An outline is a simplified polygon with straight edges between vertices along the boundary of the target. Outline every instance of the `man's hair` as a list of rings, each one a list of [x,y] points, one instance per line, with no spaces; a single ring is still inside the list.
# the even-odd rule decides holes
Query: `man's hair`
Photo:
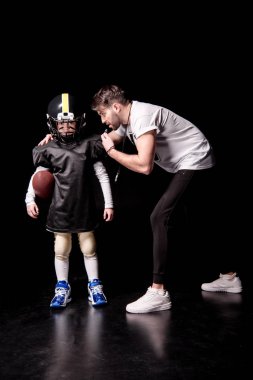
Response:
[[[104,85],[93,97],[93,99],[91,105],[91,109],[95,111],[96,111],[98,107],[102,106],[107,108],[111,106],[114,102],[120,103],[124,105],[129,103],[129,100],[126,95],[124,90],[119,87],[120,86],[114,85]]]

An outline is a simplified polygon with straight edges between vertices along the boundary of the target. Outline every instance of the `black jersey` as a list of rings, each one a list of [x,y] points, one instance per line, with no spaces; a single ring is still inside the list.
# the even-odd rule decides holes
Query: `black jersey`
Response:
[[[98,160],[102,150],[99,141],[99,136],[94,136],[81,141],[68,144],[63,144],[55,141],[51,141],[47,144],[42,146],[36,146],[33,150],[33,159],[35,167],[42,166],[48,168],[54,173],[55,183],[54,191],[48,213],[46,227],[50,232],[66,232],[75,233],[93,230],[98,224],[98,213],[95,200],[96,195],[94,185],[95,183],[94,178],[95,174],[93,166],[94,162]]]

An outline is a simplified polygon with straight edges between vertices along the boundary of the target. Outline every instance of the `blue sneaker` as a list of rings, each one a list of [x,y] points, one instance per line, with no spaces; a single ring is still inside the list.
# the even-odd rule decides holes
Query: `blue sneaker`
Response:
[[[55,288],[55,295],[52,300],[50,304],[50,307],[53,308],[62,308],[66,307],[67,303],[69,303],[71,300],[70,293],[71,295],[71,288],[67,281],[58,281]]]
[[[107,300],[103,292],[103,287],[102,282],[98,279],[93,279],[92,281],[88,282],[88,290],[89,294],[88,299],[92,304],[94,306],[101,306],[107,304]]]

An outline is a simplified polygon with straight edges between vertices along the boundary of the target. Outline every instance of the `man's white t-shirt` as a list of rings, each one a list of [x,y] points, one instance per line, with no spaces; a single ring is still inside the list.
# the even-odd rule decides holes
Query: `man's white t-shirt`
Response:
[[[215,160],[211,146],[207,139],[204,135],[195,125],[166,108],[148,103],[133,101],[128,126],[120,126],[115,132],[122,136],[126,133],[128,138],[134,143],[142,135],[151,130],[157,130],[156,140],[155,163],[168,172],[174,173],[181,169],[196,170],[200,170],[209,168],[215,165]]]

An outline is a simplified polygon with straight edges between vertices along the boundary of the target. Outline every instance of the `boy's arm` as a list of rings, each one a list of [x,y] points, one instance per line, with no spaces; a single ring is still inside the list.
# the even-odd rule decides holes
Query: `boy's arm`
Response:
[[[31,217],[35,219],[38,218],[39,214],[39,209],[35,201],[35,192],[33,186],[33,182],[32,184],[34,174],[42,170],[48,170],[48,169],[41,166],[38,166],[36,170],[31,177],[26,194],[25,199],[27,214]]]
[[[111,192],[110,180],[107,172],[102,162],[100,161],[96,161],[98,162],[94,163],[94,167],[95,173],[99,181],[102,191],[104,199],[105,208],[104,213],[104,219],[107,221],[112,220],[113,218],[114,213],[113,208],[114,207],[113,203],[112,190]]]
[[[29,182],[28,188],[26,193],[25,200],[26,205],[28,205],[32,203],[35,204],[35,193],[32,182],[33,180],[34,175],[39,171],[44,170],[48,170],[47,168],[40,166],[38,167],[37,167],[35,171],[31,177],[30,181]]]

